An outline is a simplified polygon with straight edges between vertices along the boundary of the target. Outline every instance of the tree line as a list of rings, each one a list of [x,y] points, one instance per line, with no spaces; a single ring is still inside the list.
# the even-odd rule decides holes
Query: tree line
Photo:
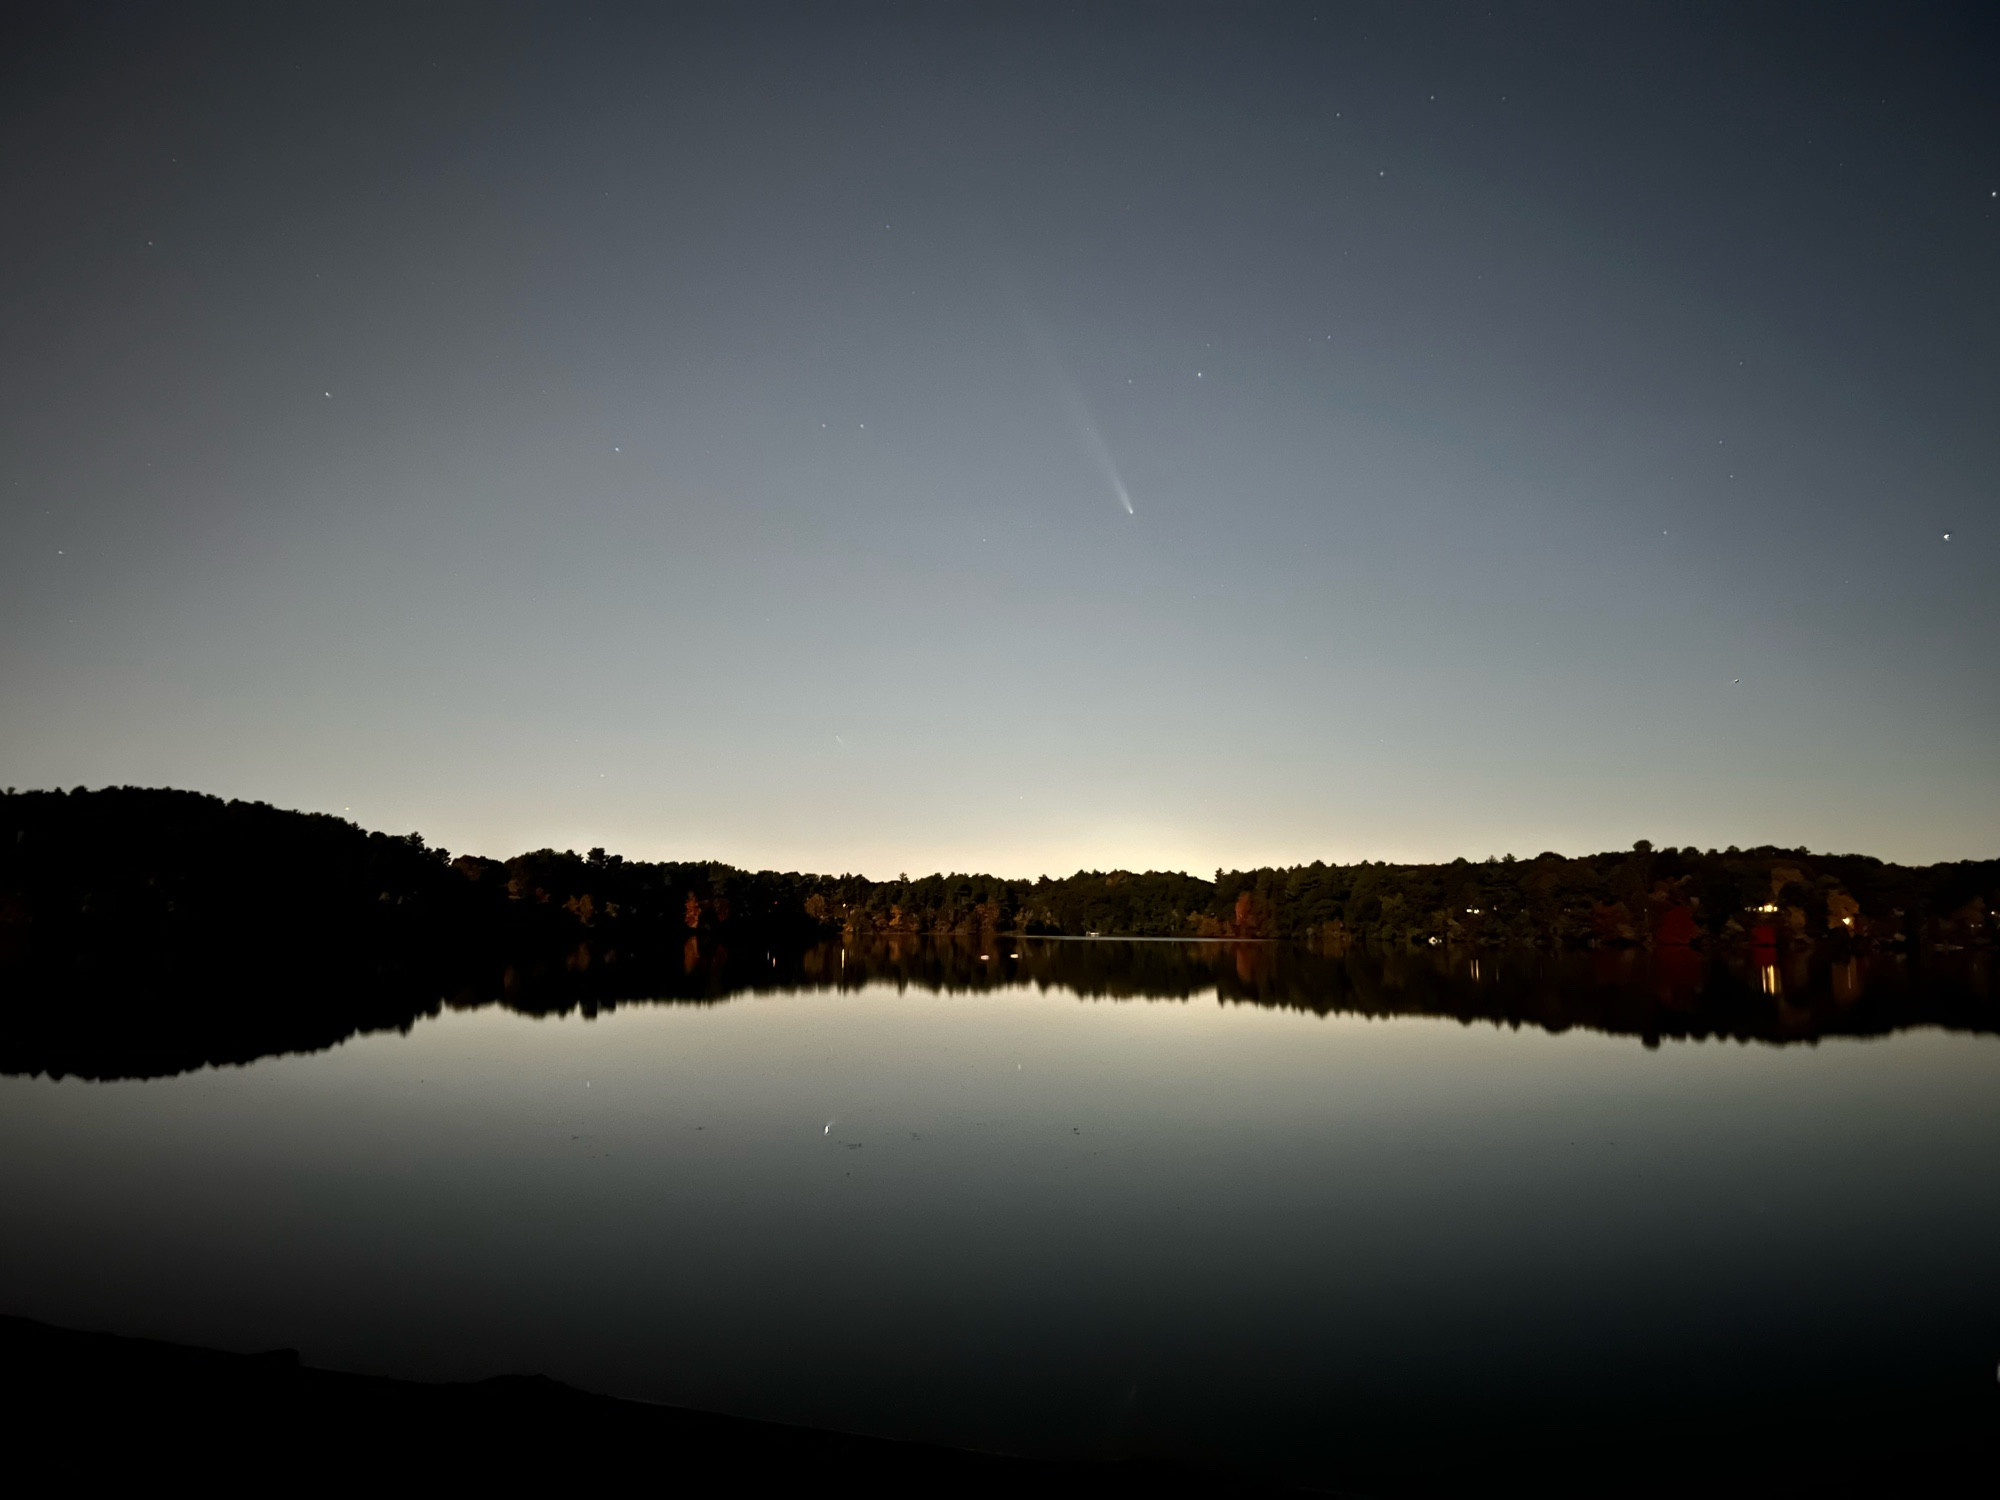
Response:
[[[1840,1027],[1889,1028],[1919,1016],[1961,1025],[1968,999],[1939,1000],[1934,965],[1922,995],[1901,999],[1864,970],[1921,954],[1992,945],[2000,861],[1908,866],[1793,850],[1635,849],[1600,855],[1414,865],[1363,863],[1219,872],[1212,880],[1171,872],[1085,871],[1055,880],[953,874],[887,881],[541,850],[502,860],[452,855],[417,836],[368,832],[343,819],[180,791],[118,788],[0,794],[0,1070],[142,1075],[329,1045],[357,1031],[406,1026],[442,1005],[500,1003],[535,1012],[606,1006],[637,996],[700,1002],[759,985],[1058,983],[1090,995],[1216,993],[1260,1004],[1374,1010],[1413,1002],[1416,968],[1389,985],[1368,965],[1341,967],[1343,954],[1423,955],[1457,973],[1452,955],[1504,951],[1552,963],[1588,949],[1591,962],[1649,964],[1645,1000],[1607,968],[1601,986],[1501,993],[1532,972],[1513,957],[1449,991],[1451,1012],[1651,1032],[1714,1026],[1729,1034],[1814,1035],[1833,1022],[1799,1003],[1807,970],[1861,960],[1826,996]],[[1208,946],[1025,943],[1008,935],[1221,938]],[[1767,975],[1784,976],[1785,1005],[1772,1010]]]
[[[1816,948],[1855,953],[1919,945],[1985,946],[2000,936],[2000,859],[1905,867],[1867,856],[1818,854],[1799,848],[1657,849],[1643,840],[1629,850],[1575,857],[1552,853],[1440,864],[1314,864],[1217,872],[1213,880],[1176,872],[1087,871],[1030,880],[955,873],[878,882],[862,876],[741,871],[726,865],[629,862],[614,855],[543,850],[502,862],[461,857],[453,867],[520,900],[561,907],[588,928],[607,931],[665,928],[695,936],[740,927],[851,936],[999,934],[1282,940],[1334,952],[1346,945],[1536,947],[1557,950],[1662,946]]]
[[[635,944],[737,939],[792,943],[836,936],[1026,934],[1283,940],[1331,952],[1347,944],[1572,948],[1747,945],[1865,950],[1914,945],[1985,946],[1996,939],[2000,859],[1905,867],[1868,856],[1776,848],[1655,848],[1430,864],[1364,862],[1218,871],[1212,880],[1177,872],[1086,871],[1035,880],[957,873],[879,881],[862,876],[743,870],[721,862],[629,861],[613,853],[539,850],[504,859],[451,855],[415,834],[370,833],[343,819],[181,791],[115,788],[0,795],[0,962],[41,950],[166,949],[184,932],[256,947],[412,950],[492,945]]]

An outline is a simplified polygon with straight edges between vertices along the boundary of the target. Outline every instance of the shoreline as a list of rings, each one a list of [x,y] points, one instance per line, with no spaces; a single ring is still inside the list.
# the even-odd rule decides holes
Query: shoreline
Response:
[[[939,1495],[1245,1495],[1438,1496],[1462,1494],[1792,1496],[1980,1493],[2000,1452],[2000,1390],[1990,1382],[1893,1393],[1792,1393],[1734,1421],[1688,1421],[1686,1412],[1636,1416],[1611,1438],[1581,1439],[1554,1407],[1540,1430],[1482,1429],[1462,1412],[1428,1406],[1355,1446],[1348,1471],[1331,1483],[1294,1483],[1145,1456],[1051,1461],[789,1425],[595,1394],[537,1374],[435,1384],[305,1365],[295,1349],[242,1353],[59,1326],[0,1313],[0,1366],[9,1376],[15,1471],[46,1478],[154,1478],[200,1465],[221,1488],[267,1486],[281,1472],[298,1481],[341,1479],[579,1483],[647,1473],[699,1494],[771,1486],[866,1486],[871,1493]]]

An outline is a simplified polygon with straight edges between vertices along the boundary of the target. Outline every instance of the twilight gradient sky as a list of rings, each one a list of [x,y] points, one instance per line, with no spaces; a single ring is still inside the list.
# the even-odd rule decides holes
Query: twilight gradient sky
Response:
[[[0,52],[0,785],[171,784],[319,810],[496,856],[539,844],[838,871],[1180,867],[1765,841],[1928,861],[2000,851],[2000,9],[1306,5],[368,7],[14,9]]]

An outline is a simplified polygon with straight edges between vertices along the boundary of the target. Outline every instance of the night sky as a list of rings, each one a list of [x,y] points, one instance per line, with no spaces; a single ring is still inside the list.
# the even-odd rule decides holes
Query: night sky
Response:
[[[369,7],[11,9],[0,39],[0,785],[171,784],[316,810],[493,856],[539,845],[863,873],[1220,866],[1764,842],[1931,861],[2000,851],[2000,7],[1094,6]]]

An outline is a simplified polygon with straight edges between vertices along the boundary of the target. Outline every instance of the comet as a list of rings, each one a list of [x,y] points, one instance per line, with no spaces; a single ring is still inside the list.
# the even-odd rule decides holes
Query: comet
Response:
[[[1115,460],[1097,427],[1081,404],[1080,393],[1072,414],[1079,437],[1128,515],[1136,515],[1131,499]]]
[[[1038,319],[1023,306],[1021,310],[1021,319],[1036,350],[1046,378],[1065,408],[1076,438],[1128,516],[1136,516],[1136,511],[1116,459],[1104,438],[1081,390],[1058,355],[1054,340]]]

